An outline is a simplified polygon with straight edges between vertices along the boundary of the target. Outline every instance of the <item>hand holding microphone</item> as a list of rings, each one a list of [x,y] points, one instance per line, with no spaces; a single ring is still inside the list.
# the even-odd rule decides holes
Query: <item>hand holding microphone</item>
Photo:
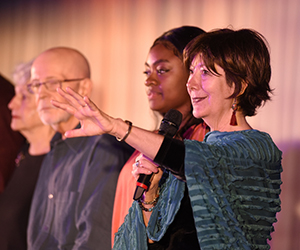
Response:
[[[173,137],[176,133],[178,130],[182,120],[182,115],[179,111],[172,109],[165,114],[165,115],[161,123],[158,133],[162,135],[168,135]],[[144,191],[147,191],[151,183],[150,181],[152,177],[153,173],[149,175],[141,174],[138,179],[136,188],[133,199],[136,200],[141,199],[139,198],[143,195]]]

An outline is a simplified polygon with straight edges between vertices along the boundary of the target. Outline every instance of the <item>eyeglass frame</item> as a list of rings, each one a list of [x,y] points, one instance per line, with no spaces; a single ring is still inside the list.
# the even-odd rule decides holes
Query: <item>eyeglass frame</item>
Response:
[[[52,79],[46,80],[48,81],[33,83],[35,84],[31,83],[27,84],[27,88],[28,92],[32,94],[36,94],[41,86],[44,85],[47,90],[52,91],[50,90],[49,90],[46,84],[53,80],[57,81],[58,84],[59,82],[59,87],[61,87],[63,82],[80,81],[86,79],[84,78],[78,78],[76,79],[66,79],[60,80]],[[36,93],[34,90],[33,92],[32,86],[35,86],[37,90]]]

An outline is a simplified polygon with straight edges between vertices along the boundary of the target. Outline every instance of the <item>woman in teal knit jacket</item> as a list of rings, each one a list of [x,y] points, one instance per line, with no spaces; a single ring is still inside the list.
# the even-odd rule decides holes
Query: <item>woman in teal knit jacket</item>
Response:
[[[203,34],[192,41],[185,49],[185,65],[191,71],[187,86],[193,107],[193,115],[204,120],[211,130],[202,142],[191,140],[182,141],[160,135],[132,126],[129,122],[113,118],[101,111],[86,97],[82,97],[68,88],[64,91],[58,88],[59,93],[67,99],[70,104],[64,104],[53,101],[54,105],[74,114],[81,122],[81,129],[66,132],[67,137],[108,133],[120,138],[144,154],[134,166],[133,173],[136,177],[140,174],[160,173],[159,164],[171,173],[160,187],[160,195],[156,202],[152,204],[151,216],[146,228],[141,207],[135,202],[131,208],[115,239],[115,249],[147,249],[147,241],[159,241],[174,218],[183,194],[183,186],[186,181],[199,243],[201,249],[269,249],[268,240],[273,229],[273,225],[276,221],[276,213],[280,211],[281,159],[281,153],[268,134],[254,129],[247,123],[246,116],[254,116],[258,108],[270,98],[271,89],[269,85],[271,72],[269,52],[262,34],[249,29],[234,30],[222,29]],[[144,201],[151,201],[154,197],[150,190],[145,193]],[[154,175],[151,186],[158,186],[159,178]]]

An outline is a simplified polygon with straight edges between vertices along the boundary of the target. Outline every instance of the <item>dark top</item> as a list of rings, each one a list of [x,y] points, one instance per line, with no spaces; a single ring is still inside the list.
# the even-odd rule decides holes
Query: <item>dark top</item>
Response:
[[[0,75],[0,112],[1,116],[0,123],[0,180],[0,193],[2,192],[8,181],[14,169],[14,165],[15,165],[14,161],[21,147],[25,143],[25,138],[18,132],[13,131],[10,126],[11,120],[11,113],[7,106],[10,101],[13,97],[15,93],[14,91],[14,87],[8,80],[4,78]]]
[[[42,165],[34,194],[30,213],[28,229],[28,249],[100,249],[107,250],[111,249],[111,226],[114,197],[117,181],[121,168],[133,152],[133,148],[129,147],[126,143],[117,141],[115,137],[108,135],[62,139],[61,134],[56,133],[51,141],[51,149],[45,158]]]
[[[19,166],[17,166],[7,186],[4,191],[0,196],[0,250],[27,250],[26,235],[30,206],[35,186],[41,165],[45,155],[32,156],[28,152],[28,144],[19,155]]]
[[[148,243],[148,250],[201,250],[198,241],[197,234],[194,221],[193,214],[187,187],[185,187],[184,197],[181,201],[180,209],[178,211],[172,223],[161,240],[153,243]]]

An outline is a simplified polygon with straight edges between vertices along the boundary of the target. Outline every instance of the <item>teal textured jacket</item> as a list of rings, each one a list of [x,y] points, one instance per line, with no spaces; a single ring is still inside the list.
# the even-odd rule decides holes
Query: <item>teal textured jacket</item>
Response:
[[[185,150],[184,173],[191,202],[198,239],[201,249],[270,249],[267,240],[271,239],[270,234],[274,230],[273,225],[276,221],[276,213],[280,211],[280,188],[281,182],[280,175],[282,171],[281,160],[281,153],[268,134],[255,130],[232,132],[209,132],[203,142],[188,140],[184,141]],[[171,174],[161,188],[161,193],[158,203],[154,208],[147,229],[144,224],[142,213],[137,202],[133,202],[125,221],[116,235],[114,249],[147,249],[147,237],[158,242],[171,224],[179,208],[186,184]],[[169,152],[166,157],[170,157],[176,152]],[[172,169],[172,165],[167,167]]]

